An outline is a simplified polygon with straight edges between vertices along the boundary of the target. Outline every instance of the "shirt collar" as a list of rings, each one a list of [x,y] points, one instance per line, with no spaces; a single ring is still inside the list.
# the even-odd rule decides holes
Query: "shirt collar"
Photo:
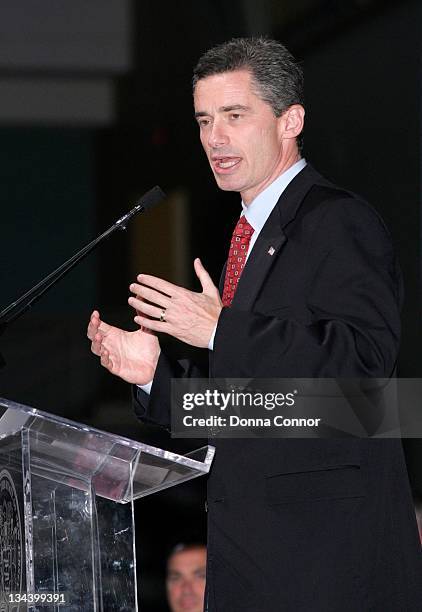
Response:
[[[281,195],[288,185],[293,179],[306,165],[307,161],[303,158],[290,167],[277,178],[267,187],[247,206],[242,202],[242,213],[246,218],[249,224],[254,228],[255,232],[260,232]]]

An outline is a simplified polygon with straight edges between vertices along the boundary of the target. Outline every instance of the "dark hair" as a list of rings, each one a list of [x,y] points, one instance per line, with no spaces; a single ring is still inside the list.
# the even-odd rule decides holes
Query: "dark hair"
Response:
[[[274,114],[278,117],[289,107],[294,104],[303,104],[304,100],[303,87],[303,76],[302,69],[288,50],[280,42],[262,37],[252,37],[250,38],[234,38],[209,50],[201,56],[194,70],[193,77],[193,87],[194,91],[198,81],[209,76],[244,69],[251,71],[253,85],[258,96],[272,107]]]
[[[181,552],[187,552],[189,551],[206,549],[206,543],[199,541],[194,541],[190,542],[184,542],[176,544],[170,551],[167,556],[167,567],[171,558],[175,555]]]

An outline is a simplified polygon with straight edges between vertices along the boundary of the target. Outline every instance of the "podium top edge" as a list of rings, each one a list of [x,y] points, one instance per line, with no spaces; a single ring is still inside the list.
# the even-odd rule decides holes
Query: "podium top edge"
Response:
[[[20,429],[26,428],[31,429],[30,423],[28,427],[28,420],[38,418],[46,421],[58,427],[65,427],[79,432],[83,435],[95,436],[114,444],[118,444],[130,448],[134,451],[142,452],[185,465],[205,473],[209,471],[215,451],[214,447],[209,445],[188,454],[199,454],[203,450],[204,460],[200,461],[189,456],[180,455],[171,451],[152,446],[123,436],[103,431],[85,424],[81,423],[28,406],[4,398],[0,398],[0,407],[17,413],[16,425],[8,430],[2,429],[2,421],[6,416],[6,411],[0,418],[0,439],[6,434],[13,433]]]

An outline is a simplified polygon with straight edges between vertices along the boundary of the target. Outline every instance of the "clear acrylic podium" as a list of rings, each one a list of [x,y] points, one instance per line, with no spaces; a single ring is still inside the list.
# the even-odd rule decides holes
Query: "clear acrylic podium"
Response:
[[[105,432],[0,398],[0,612],[56,610],[63,612],[98,611],[105,612],[138,610],[136,575],[135,533],[133,504],[134,500],[205,474],[209,471],[215,448],[208,446],[183,456]]]

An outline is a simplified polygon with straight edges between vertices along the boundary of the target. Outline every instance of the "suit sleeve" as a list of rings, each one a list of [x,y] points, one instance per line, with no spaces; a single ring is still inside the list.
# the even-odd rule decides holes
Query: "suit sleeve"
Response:
[[[263,313],[243,311],[232,307],[223,309],[217,327],[211,365],[212,377],[389,377],[395,368],[400,333],[399,309],[401,298],[401,277],[387,230],[376,212],[366,203],[350,198],[327,203],[319,208],[318,217],[312,232],[305,233],[307,246],[302,253],[306,260],[307,276],[305,296],[306,321],[295,317],[267,316]],[[266,282],[277,283],[274,273]]]
[[[171,415],[171,378],[208,378],[208,371],[206,374],[191,361],[187,360],[172,360],[162,350],[157,366],[150,393],[149,395],[137,386],[133,386],[133,394],[135,414],[140,419],[145,422],[161,426],[170,431]]]

